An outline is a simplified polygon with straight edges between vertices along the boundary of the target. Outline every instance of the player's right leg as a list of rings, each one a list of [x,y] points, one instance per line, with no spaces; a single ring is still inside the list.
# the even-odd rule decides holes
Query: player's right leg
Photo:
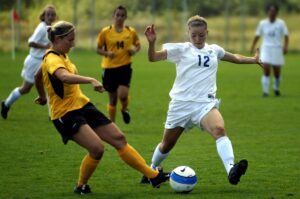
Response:
[[[274,84],[273,86],[274,92],[276,96],[280,96],[280,89],[279,89],[281,78],[281,66],[273,66],[274,76],[274,81],[273,85]]]
[[[8,113],[9,110],[13,103],[18,100],[21,96],[22,95],[26,94],[26,93],[30,92],[31,89],[33,85],[32,83],[25,81],[24,81],[21,87],[18,87],[11,91],[11,92],[8,97],[7,97],[5,101],[2,102],[1,107],[1,116],[5,119],[7,119]]]
[[[269,64],[264,64],[264,70],[263,75],[261,79],[262,88],[263,92],[263,96],[265,97],[269,96],[269,92],[270,78],[270,74],[271,70],[270,72],[271,65]]]
[[[74,192],[80,194],[86,194],[91,192],[89,185],[87,183],[90,178],[94,172],[99,162],[103,155],[104,151],[104,146],[102,143],[101,139],[99,137],[93,130],[89,125],[85,124],[80,126],[79,130],[72,138],[75,142],[84,148],[88,150],[89,153],[83,158],[80,168],[79,177],[76,187],[74,188]]]

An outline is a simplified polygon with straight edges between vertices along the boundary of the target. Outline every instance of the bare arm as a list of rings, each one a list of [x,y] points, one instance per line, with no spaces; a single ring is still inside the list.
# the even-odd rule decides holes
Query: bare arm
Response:
[[[257,49],[255,55],[252,57],[248,57],[238,54],[233,54],[229,52],[225,52],[225,54],[223,58],[221,60],[227,61],[232,63],[241,64],[257,64],[263,67],[263,65],[259,57],[259,49]]]
[[[254,50],[258,41],[260,37],[259,36],[255,36],[253,41],[252,44],[250,51],[252,53],[254,53]]]
[[[287,54],[288,51],[289,39],[288,35],[285,35],[284,40],[284,49],[283,50],[284,54]]]
[[[95,91],[102,92],[106,91],[105,90],[103,86],[100,82],[93,78],[79,75],[70,73],[68,71],[63,68],[58,68],[54,73],[55,76],[64,83],[69,84],[92,84],[93,87]]]
[[[45,105],[47,101],[47,100],[43,84],[43,82],[42,78],[43,78],[42,74],[42,70],[40,67],[39,69],[35,76],[35,86],[37,90],[39,96],[35,99],[35,103],[42,105]]]
[[[154,62],[154,61],[158,61],[167,59],[167,52],[166,50],[156,51],[155,50],[156,35],[153,23],[152,25],[147,27],[145,31],[145,34],[149,44],[148,49],[148,57],[149,61]]]
[[[51,44],[50,46],[50,43],[46,45],[38,44],[40,43],[30,42],[29,45],[29,47],[38,48],[42,49],[46,49],[50,48]]]
[[[114,53],[110,51],[106,51],[104,48],[104,46],[99,46],[98,44],[97,49],[97,53],[101,55],[106,57],[113,58],[114,57]]]
[[[127,50],[130,56],[132,56],[136,54],[136,53],[140,51],[141,47],[141,46],[138,42],[138,44],[131,48],[130,48]]]

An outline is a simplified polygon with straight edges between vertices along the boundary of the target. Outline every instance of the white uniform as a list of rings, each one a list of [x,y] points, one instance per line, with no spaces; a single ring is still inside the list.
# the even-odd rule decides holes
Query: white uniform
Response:
[[[263,38],[262,44],[261,47],[261,54],[260,56],[263,63],[267,63],[276,66],[280,66],[284,64],[282,41],[283,37],[288,35],[288,30],[286,25],[284,21],[280,19],[276,19],[273,23],[268,19],[263,19],[265,20],[261,20],[256,30],[256,36],[259,36]]]
[[[184,43],[168,43],[163,45],[163,49],[167,51],[167,60],[176,64],[176,78],[171,91],[170,92],[171,101],[169,107],[167,118],[165,125],[165,129],[171,129],[179,126],[184,128],[187,130],[194,126],[201,127],[200,122],[203,117],[213,108],[219,106],[219,101],[215,98],[217,89],[216,82],[216,74],[219,60],[224,57],[225,53],[224,49],[217,45],[209,45],[207,44],[201,49],[196,48],[192,43],[188,42]]]
[[[42,61],[43,56],[46,50],[47,49],[35,48],[31,47],[29,55],[25,58],[24,65],[22,70],[21,75],[24,79],[26,81],[30,83],[34,83],[34,76],[37,71],[39,68]],[[42,21],[37,27],[34,32],[28,40],[28,43],[32,42],[37,43],[44,45],[47,45],[51,42],[48,40],[47,33],[47,27],[46,23]]]

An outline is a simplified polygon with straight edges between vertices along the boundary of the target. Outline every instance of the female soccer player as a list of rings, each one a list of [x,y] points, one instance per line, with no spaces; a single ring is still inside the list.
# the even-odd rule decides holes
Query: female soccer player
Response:
[[[5,119],[7,119],[9,109],[16,100],[23,95],[29,93],[34,83],[34,76],[38,69],[42,61],[43,56],[45,52],[50,46],[50,42],[47,37],[47,26],[51,25],[55,21],[56,17],[56,11],[54,6],[48,4],[43,10],[39,17],[41,22],[39,24],[36,28],[33,34],[28,41],[30,49],[29,55],[26,57],[21,75],[24,80],[22,86],[18,87],[11,91],[11,92],[4,102],[2,102],[1,107],[1,116]]]
[[[284,63],[284,58],[283,54],[286,54],[288,51],[288,42],[289,40],[287,27],[285,23],[282,19],[278,19],[277,16],[279,8],[276,4],[270,4],[266,10],[268,18],[260,21],[258,26],[256,30],[256,35],[254,39],[252,44],[251,51],[253,51],[260,37],[264,37],[263,38],[261,49],[261,59],[264,64],[264,73],[261,80],[263,92],[263,96],[267,97],[269,94],[269,86],[270,82],[269,77],[271,72],[271,68],[273,68],[274,74],[274,82],[273,89],[276,96],[280,96],[280,91],[279,89],[281,77],[281,67]],[[284,37],[284,44],[282,47],[282,40]]]
[[[237,184],[242,176],[246,171],[248,165],[247,160],[242,160],[234,165],[234,156],[231,142],[227,136],[224,127],[224,121],[218,109],[219,102],[216,98],[216,74],[219,60],[222,60],[234,63],[243,64],[260,64],[258,53],[253,57],[246,57],[238,54],[234,54],[227,52],[221,47],[214,44],[210,45],[205,42],[208,35],[207,22],[203,17],[197,15],[190,18],[187,23],[190,42],[180,43],[168,43],[163,45],[162,50],[158,51],[155,50],[156,32],[155,34],[154,25],[146,27],[145,34],[149,43],[148,52],[149,61],[153,61],[167,60],[176,64],[176,78],[172,89],[170,93],[171,100],[165,124],[165,130],[162,140],[155,149],[152,159],[152,168],[157,168],[167,156],[184,130],[188,130],[195,126],[208,132],[216,141],[217,150],[219,155],[222,160],[228,175],[229,182],[232,184]],[[146,178],[143,176],[142,183],[146,183]]]
[[[114,24],[106,27],[102,29],[98,36],[97,41],[97,53],[104,56],[102,60],[103,74],[102,76],[104,88],[108,91],[109,95],[109,103],[107,106],[107,108],[110,120],[114,122],[116,115],[116,109],[118,98],[119,98],[122,106],[121,111],[123,119],[126,124],[130,123],[131,118],[128,109],[128,100],[129,90],[132,72],[131,63],[132,63],[131,58],[134,55],[140,50],[140,44],[138,36],[136,32],[132,27],[126,26],[124,24],[127,17],[127,12],[126,8],[122,6],[118,6],[114,11],[113,16],[114,20]]]
[[[40,68],[35,78],[36,85],[39,95],[35,102],[42,105],[47,102],[43,85],[45,86],[49,97],[51,108],[51,118],[55,127],[61,135],[62,139],[65,144],[70,140],[72,140],[84,148],[88,150],[88,154],[83,158],[80,168],[79,179],[74,191],[75,193],[84,194],[91,192],[90,188],[87,183],[97,166],[104,152],[103,140],[113,146],[118,152],[122,160],[129,165],[149,177],[153,187],[159,187],[160,184],[168,179],[168,174],[153,169],[147,165],[145,161],[134,148],[128,144],[125,137],[118,127],[108,119],[99,111],[94,106],[86,96],[80,90],[79,84],[91,84],[94,90],[100,92],[104,92],[105,90],[101,83],[93,78],[79,75],[75,66],[71,61],[67,54],[74,45],[75,35],[75,29],[72,23],[61,21],[54,24],[48,31],[49,39],[52,43],[52,48],[47,51],[44,57]]]

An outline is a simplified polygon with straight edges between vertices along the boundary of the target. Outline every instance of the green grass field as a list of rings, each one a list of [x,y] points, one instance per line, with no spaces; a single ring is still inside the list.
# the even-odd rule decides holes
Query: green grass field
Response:
[[[300,80],[299,55],[293,54],[286,56],[286,65],[283,69],[282,96],[263,98],[260,86],[261,70],[258,66],[250,65],[233,65],[222,62],[219,67],[218,78],[218,96],[222,101],[220,109],[224,117],[227,131],[233,143],[236,159],[246,158],[249,162],[249,169],[238,186],[233,186],[228,183],[226,174],[221,161],[217,154],[214,140],[207,134],[195,129],[183,135],[169,157],[163,164],[164,170],[170,170],[180,165],[188,165],[196,171],[198,178],[198,183],[193,192],[187,195],[175,194],[167,184],[156,190],[149,186],[139,184],[141,174],[131,169],[119,159],[116,151],[106,144],[106,152],[98,168],[89,182],[94,193],[83,198],[165,198],[204,198],[266,198],[270,199],[287,198],[300,198],[300,147],[299,134],[300,124],[299,120],[300,114]],[[52,123],[48,121],[47,108],[34,105],[33,100],[37,95],[34,88],[31,93],[23,97],[13,105],[9,113],[9,118],[5,121],[0,117],[0,199],[61,199],[82,198],[72,192],[77,179],[79,167],[81,161],[86,152],[81,148],[72,142],[64,146]],[[130,109],[133,118],[131,125],[124,125],[118,113],[117,123],[126,135],[129,142],[150,162],[153,150],[161,138],[169,99],[168,94],[175,76],[175,67],[168,62],[150,63],[146,60],[145,52],[141,52],[134,60],[134,72],[130,96]],[[26,52],[18,52],[16,61],[11,61],[9,53],[0,53],[1,72],[0,87],[0,100],[5,99],[11,90],[21,84],[20,72]],[[81,74],[100,78],[99,57],[94,52],[84,51],[75,51],[70,55]],[[80,86],[90,98],[104,113],[107,100],[107,94],[100,94],[93,91],[90,85]]]

